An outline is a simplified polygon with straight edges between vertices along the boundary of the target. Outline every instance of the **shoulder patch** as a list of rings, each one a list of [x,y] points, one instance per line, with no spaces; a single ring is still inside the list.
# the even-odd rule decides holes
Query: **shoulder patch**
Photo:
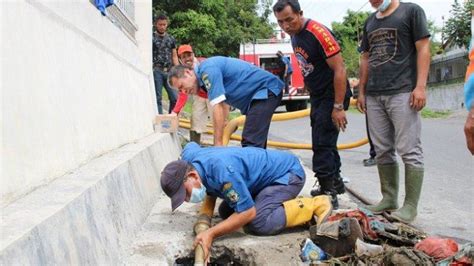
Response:
[[[232,188],[232,183],[228,182],[229,183],[225,183],[222,188],[222,192],[226,192],[224,191],[228,190]]]
[[[233,187],[232,183],[230,182],[226,183],[222,186],[222,193],[226,199],[232,203],[236,203],[239,201],[240,197],[240,196]]]
[[[326,56],[327,57],[329,57],[333,55],[338,53],[340,51],[340,47],[339,45],[329,30],[323,25],[319,23],[314,21],[310,21],[307,26],[307,30],[313,34],[320,43],[323,49]]]
[[[208,78],[208,74],[207,73],[203,73],[202,78],[202,82],[203,80],[204,85],[208,91],[210,91],[212,83],[211,85],[211,83]]]
[[[225,194],[225,197],[231,202],[233,203],[237,203],[239,201],[240,197],[238,193],[233,189],[228,190]]]

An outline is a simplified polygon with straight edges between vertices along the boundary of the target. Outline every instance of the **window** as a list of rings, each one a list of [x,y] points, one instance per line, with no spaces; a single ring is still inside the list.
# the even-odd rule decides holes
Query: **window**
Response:
[[[107,7],[107,15],[113,23],[123,30],[134,42],[135,40],[135,34],[138,29],[137,25],[134,23],[135,19],[135,0],[115,0],[113,5]]]
[[[135,34],[138,29],[137,25],[135,23],[135,0],[112,0],[113,4],[107,7],[105,12],[107,17],[128,36],[131,40],[135,42]],[[94,5],[96,5],[96,0],[89,0]]]

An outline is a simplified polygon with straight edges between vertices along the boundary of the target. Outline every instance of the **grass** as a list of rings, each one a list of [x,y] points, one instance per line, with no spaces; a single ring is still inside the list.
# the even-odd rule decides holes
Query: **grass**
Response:
[[[357,114],[363,114],[359,112],[357,108],[358,107],[353,106],[349,106],[349,109],[345,112]]]
[[[428,108],[424,108],[421,112],[421,114],[422,118],[426,118],[430,119],[435,118],[445,118],[449,116],[452,112],[450,111],[435,111]],[[350,106],[347,112],[349,113],[360,114],[360,113],[356,107],[354,106]]]
[[[450,111],[434,111],[427,108],[424,108],[421,112],[421,116],[424,118],[445,118],[449,116],[452,112]]]

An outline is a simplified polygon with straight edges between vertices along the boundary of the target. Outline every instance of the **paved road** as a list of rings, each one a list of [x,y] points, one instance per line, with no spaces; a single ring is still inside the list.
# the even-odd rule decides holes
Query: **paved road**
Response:
[[[474,240],[474,158],[468,152],[465,146],[463,126],[467,112],[460,112],[447,118],[441,119],[423,119],[422,139],[425,158],[425,178],[418,217],[414,224],[432,235],[447,236],[455,238],[462,242]],[[362,160],[368,157],[369,146],[365,145],[356,149],[341,151],[343,175],[350,179],[349,187],[373,202],[377,201],[381,198],[376,167],[366,167],[362,166]],[[310,135],[309,118],[272,123],[269,139],[302,143],[310,143]],[[365,137],[365,123],[363,115],[353,112],[348,112],[349,126],[348,130],[340,135],[339,143],[347,143]],[[302,160],[307,167],[311,168],[311,151],[299,150],[293,150]],[[401,169],[401,194],[399,198],[400,204],[402,204],[404,192],[403,181],[403,169]]]

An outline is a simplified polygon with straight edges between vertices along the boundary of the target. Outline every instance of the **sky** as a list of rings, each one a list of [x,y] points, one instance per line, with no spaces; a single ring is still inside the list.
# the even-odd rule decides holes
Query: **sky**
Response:
[[[348,9],[355,11],[361,8],[361,11],[375,11],[367,0],[299,0],[304,16],[318,21],[331,28],[331,22],[335,21],[342,22],[344,16],[347,12]],[[449,17],[452,3],[454,3],[454,0],[411,0],[401,2],[410,2],[418,4],[423,8],[428,19],[432,19],[437,27],[441,28],[443,24],[442,16],[444,16],[445,21]],[[272,14],[270,18],[270,22],[277,22]]]

